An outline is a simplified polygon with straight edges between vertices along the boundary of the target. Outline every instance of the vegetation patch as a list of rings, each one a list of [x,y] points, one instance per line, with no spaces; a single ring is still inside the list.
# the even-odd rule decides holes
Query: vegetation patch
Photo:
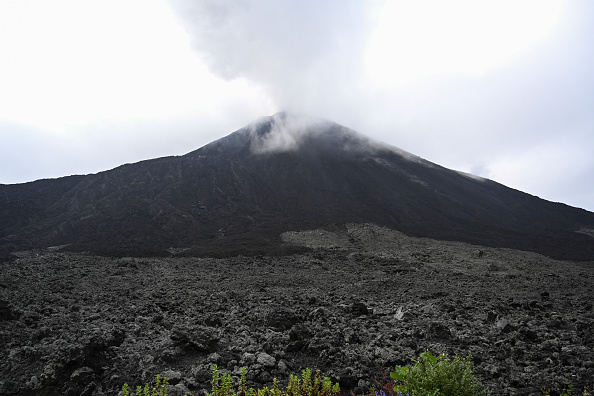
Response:
[[[429,395],[458,396],[473,396],[486,394],[485,390],[479,382],[474,370],[470,354],[466,357],[455,356],[452,361],[444,353],[436,357],[428,351],[421,354],[418,360],[412,360],[416,363],[412,367],[402,366],[396,366],[395,371],[389,375],[397,382],[393,390],[399,394],[431,396]]]

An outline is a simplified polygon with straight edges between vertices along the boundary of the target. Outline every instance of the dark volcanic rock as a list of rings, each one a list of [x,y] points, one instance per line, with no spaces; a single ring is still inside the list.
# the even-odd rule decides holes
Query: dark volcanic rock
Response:
[[[2,300],[0,300],[0,321],[7,320],[5,321],[18,319],[20,315],[12,308],[8,301]]]
[[[269,385],[275,376],[284,384],[290,375],[309,367],[340,382],[344,389],[362,391],[375,384],[391,382],[387,373],[396,365],[408,364],[422,352],[471,355],[484,384],[495,394],[538,393],[543,386],[554,389],[568,382],[576,389],[594,388],[593,323],[583,302],[590,301],[594,262],[560,262],[533,253],[483,247],[481,257],[476,256],[477,246],[412,238],[379,226],[349,224],[343,227],[282,234],[285,243],[305,245],[313,249],[308,253],[274,257],[194,258],[109,258],[80,254],[43,251],[17,253],[18,259],[2,264],[0,298],[9,311],[22,314],[0,321],[0,394],[117,394],[124,382],[134,385],[148,383],[157,373],[171,376],[178,390],[195,395],[209,391],[212,364],[237,378],[243,365],[248,369],[249,386]],[[547,307],[543,306],[541,294],[548,292]]]
[[[172,329],[170,337],[172,341],[184,348],[191,348],[197,351],[204,352],[210,352],[215,350],[215,347],[219,340],[215,333],[214,329],[200,326],[187,327],[177,326]]]
[[[278,330],[288,330],[301,320],[299,318],[292,310],[285,308],[281,308],[274,310],[267,315],[265,320],[268,326],[272,327]]]
[[[448,340],[452,338],[452,334],[449,328],[442,323],[437,322],[433,322],[429,324],[427,331],[427,334],[426,334],[429,339],[435,339]]]
[[[367,315],[369,312],[367,307],[364,303],[360,302],[357,302],[352,304],[351,308],[351,312],[355,315]]]
[[[183,251],[188,255],[223,257],[238,255],[279,255],[295,253],[279,242],[278,236],[282,231],[316,228],[326,224],[335,224],[371,222],[412,235],[533,251],[560,258],[588,260],[594,256],[594,238],[589,234],[594,227],[594,213],[537,198],[489,180],[477,178],[444,168],[398,149],[372,141],[347,128],[327,121],[313,120],[282,113],[258,121],[184,156],[160,158],[127,165],[93,175],[67,177],[15,185],[0,185],[0,260],[10,260],[12,251],[48,247],[121,256],[164,256]],[[482,258],[481,249],[475,249],[476,258]]]

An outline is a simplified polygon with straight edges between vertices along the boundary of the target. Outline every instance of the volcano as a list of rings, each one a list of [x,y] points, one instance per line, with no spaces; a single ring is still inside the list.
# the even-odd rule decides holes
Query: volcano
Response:
[[[279,237],[282,232],[327,227],[340,227],[347,223],[373,223],[415,236],[467,242],[483,246],[511,248],[541,253],[558,259],[589,260],[594,259],[594,213],[560,203],[553,203],[486,179],[448,169],[394,147],[374,141],[346,127],[328,121],[281,113],[258,120],[231,134],[185,155],[154,159],[126,165],[100,173],[34,181],[29,183],[0,186],[0,244],[5,255],[16,250],[51,248],[111,255],[166,255],[173,251],[199,255],[269,254],[287,249]]]

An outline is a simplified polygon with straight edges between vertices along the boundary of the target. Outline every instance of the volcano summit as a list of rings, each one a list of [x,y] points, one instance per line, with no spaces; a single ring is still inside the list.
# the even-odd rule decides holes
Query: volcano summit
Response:
[[[591,260],[594,256],[594,238],[590,235],[594,227],[594,213],[541,199],[491,181],[445,168],[394,147],[373,141],[346,127],[327,121],[280,113],[261,119],[223,138],[182,156],[160,158],[126,165],[96,174],[66,177],[14,185],[0,185],[0,245],[6,254],[12,251],[59,246],[63,249],[113,255],[163,255],[174,249],[197,255],[265,254],[285,248],[279,236],[282,232],[336,226],[347,223],[373,223],[414,236],[468,242],[484,246],[505,247],[541,253],[558,259]]]

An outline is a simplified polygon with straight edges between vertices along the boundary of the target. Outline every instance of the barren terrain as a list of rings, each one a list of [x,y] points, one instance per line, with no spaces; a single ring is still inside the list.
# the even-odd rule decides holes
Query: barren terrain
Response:
[[[235,375],[246,365],[251,384],[259,386],[311,367],[340,382],[343,389],[363,392],[396,364],[406,364],[421,352],[471,354],[483,383],[497,395],[538,395],[542,386],[553,388],[566,383],[594,389],[594,314],[593,307],[594,262],[561,262],[533,253],[416,238],[370,224],[352,225],[282,234],[284,243],[310,248],[303,253],[274,257],[265,256],[221,258],[183,257],[183,250],[171,250],[171,258],[113,258],[63,252],[58,248],[17,253],[18,258],[0,264],[0,394],[41,395],[116,395],[124,382],[140,385],[160,373],[171,377],[177,391],[200,395],[208,390],[212,363]]]

